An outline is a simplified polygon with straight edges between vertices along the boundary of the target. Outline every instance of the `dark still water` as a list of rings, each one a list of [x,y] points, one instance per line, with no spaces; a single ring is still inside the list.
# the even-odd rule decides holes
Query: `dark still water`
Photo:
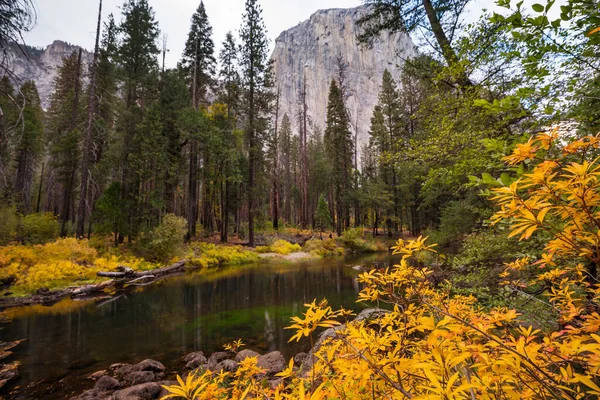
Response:
[[[348,308],[359,311],[367,306],[355,302],[359,287],[356,279],[358,272],[351,267],[357,265],[387,264],[390,260],[388,254],[365,258],[338,260],[322,260],[296,265],[263,264],[211,270],[165,279],[152,285],[119,295],[112,299],[88,301],[64,301],[51,307],[36,306],[10,310],[6,313],[13,319],[0,332],[0,340],[7,341],[28,339],[15,348],[12,358],[21,361],[20,378],[3,393],[10,398],[65,398],[93,385],[80,377],[118,362],[135,362],[150,358],[160,361],[170,369],[179,367],[178,360],[189,351],[202,350],[206,353],[221,350],[223,344],[241,338],[248,348],[262,352],[279,350],[288,358],[299,352],[308,350],[309,342],[287,343],[293,332],[283,328],[290,325],[290,316],[301,314],[304,310],[303,304],[316,299],[327,298],[332,306]]]

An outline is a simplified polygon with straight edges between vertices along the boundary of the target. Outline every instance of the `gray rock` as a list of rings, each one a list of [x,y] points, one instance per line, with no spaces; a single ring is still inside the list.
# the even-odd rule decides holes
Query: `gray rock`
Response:
[[[222,361],[228,359],[232,358],[234,355],[234,353],[228,352],[214,352],[209,358],[207,362],[208,363],[201,365],[206,369],[215,370],[217,365]]]
[[[273,374],[278,373],[284,370],[287,366],[285,359],[282,354],[278,351],[274,351],[258,357],[257,365],[262,368],[267,370],[267,373]]]
[[[274,78],[279,84],[281,92],[280,114],[295,115],[304,76],[307,84],[307,102],[309,117],[314,124],[324,128],[326,120],[327,98],[330,83],[337,70],[337,60],[340,56],[347,66],[346,75],[347,86],[353,89],[346,101],[353,122],[357,120],[359,134],[357,148],[362,149],[364,143],[368,142],[368,131],[373,110],[378,101],[379,88],[384,70],[388,69],[397,82],[404,64],[403,60],[417,54],[414,44],[406,33],[399,32],[391,34],[385,33],[375,40],[372,47],[359,46],[356,37],[362,31],[356,21],[368,11],[365,6],[355,8],[319,10],[307,20],[283,32],[277,37],[271,58],[274,62],[273,68]]]
[[[146,400],[151,400],[158,399],[162,391],[161,386],[157,383],[154,382],[150,383],[145,383],[137,385],[118,391],[114,393],[114,400],[131,400],[135,399]]]
[[[133,365],[129,364],[117,364],[119,365],[115,365],[114,373],[117,379],[119,379],[126,376],[131,373],[133,369]],[[112,365],[111,368],[113,367]]]
[[[118,389],[120,385],[119,381],[107,375],[103,375],[105,376],[100,377],[94,386],[94,389],[101,392],[110,392],[114,391]]]
[[[267,382],[270,388],[274,390],[283,382],[283,379],[281,378],[275,378],[277,379],[272,379]]]
[[[90,389],[75,397],[73,397],[69,400],[100,400],[104,397],[101,397],[102,393],[97,390],[93,389]]]
[[[294,358],[294,362],[295,366],[301,366],[309,356],[307,353],[301,352],[302,353],[298,353]]]
[[[42,107],[47,109],[50,103],[50,97],[54,90],[53,82],[59,68],[62,64],[63,58],[69,56],[74,51],[80,48],[62,41],[56,40],[39,54],[33,54],[28,57],[23,54],[20,50],[15,50],[9,49],[8,60],[8,66],[16,75],[21,81],[34,80],[39,91]],[[82,53],[82,61],[84,65],[88,65],[92,62],[93,54],[84,50]],[[87,77],[83,80],[87,84]]]
[[[186,365],[187,370],[188,369],[195,369],[202,365],[207,363],[207,358],[202,354],[196,354],[195,358],[189,359]]]
[[[88,379],[94,380],[95,381],[108,374],[106,370],[101,370],[88,375]]]
[[[145,383],[153,382],[161,379],[157,377],[154,372],[150,371],[133,371],[125,376],[124,380],[131,385],[135,385]]]
[[[135,365],[133,369],[135,371],[145,371],[160,372],[164,372],[165,370],[165,366],[161,363],[157,361],[149,359],[146,359]]]
[[[159,396],[159,398],[163,398],[165,396],[169,394],[169,392],[162,386],[169,386],[178,385],[178,382],[176,381],[161,381],[157,383],[161,386],[161,392]]]
[[[219,371],[223,370],[229,372],[235,372],[238,368],[238,362],[228,359],[222,361],[218,364],[216,365],[215,370],[215,371]]]
[[[391,311],[378,308],[371,308],[361,311],[354,319],[354,321],[359,322],[367,320],[368,321],[376,319],[385,315],[386,314],[391,313],[389,312]]]
[[[189,353],[183,357],[183,361],[187,363],[193,360],[199,356],[205,356],[203,351],[197,351],[195,352]]]
[[[244,349],[237,353],[235,357],[235,361],[240,362],[247,358],[252,357],[258,357],[261,355],[257,352],[249,349]]]

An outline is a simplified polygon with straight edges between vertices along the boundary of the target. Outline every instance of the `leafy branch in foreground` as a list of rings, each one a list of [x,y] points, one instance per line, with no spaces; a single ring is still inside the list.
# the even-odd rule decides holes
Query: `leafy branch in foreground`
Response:
[[[535,136],[529,143],[517,147],[505,160],[513,166],[524,162],[531,171],[507,187],[495,189],[495,203],[501,207],[492,220],[496,223],[505,222],[512,228],[511,235],[520,235],[525,241],[539,230],[549,234],[545,254],[538,260],[520,259],[508,264],[503,274],[508,285],[517,285],[523,290],[536,284],[548,289],[539,291],[559,314],[557,329],[546,333],[525,324],[517,310],[500,307],[487,310],[472,296],[455,295],[449,285],[437,286],[431,278],[432,272],[417,261],[422,253],[434,252],[423,237],[411,242],[398,241],[393,253],[404,256],[398,265],[382,270],[371,270],[358,277],[363,286],[357,301],[389,303],[391,310],[369,320],[354,321],[336,329],[318,348],[313,348],[314,356],[310,373],[295,369],[292,362],[279,376],[285,379],[276,389],[266,389],[257,384],[262,375],[254,360],[250,359],[235,373],[204,374],[194,385],[205,388],[189,399],[229,398],[298,399],[368,399],[379,398],[402,399],[593,399],[600,397],[600,317],[598,311],[600,289],[594,273],[599,246],[597,219],[600,215],[600,190],[597,151],[600,142],[597,136],[571,140],[554,131]],[[312,301],[302,317],[293,317],[294,340],[312,336],[318,327],[334,327],[345,313],[333,311],[326,301]]]

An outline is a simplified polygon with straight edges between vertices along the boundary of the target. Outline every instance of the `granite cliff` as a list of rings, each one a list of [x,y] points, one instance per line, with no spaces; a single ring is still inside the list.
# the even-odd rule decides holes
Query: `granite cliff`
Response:
[[[281,93],[281,103],[280,115],[287,113],[294,122],[298,107],[297,102],[304,75],[306,75],[308,111],[312,124],[324,129],[326,120],[326,109],[329,87],[332,79],[338,72],[338,58],[347,66],[346,77],[349,90],[347,104],[353,123],[358,129],[360,146],[367,141],[371,115],[376,104],[382,77],[384,70],[388,69],[397,79],[402,67],[403,60],[415,54],[416,48],[408,35],[400,33],[384,34],[369,47],[360,44],[357,39],[360,30],[357,24],[358,19],[367,12],[367,8],[362,6],[349,9],[331,9],[317,11],[307,20],[280,34],[276,40],[272,58],[274,65],[274,74]]]
[[[34,48],[27,46],[22,49],[13,48],[8,55],[8,63],[9,67],[19,79],[20,83],[30,80],[34,80],[38,89],[43,107],[48,108],[50,101],[50,97],[53,90],[53,83],[58,68],[62,63],[63,58],[69,56],[74,51],[79,50],[79,47],[62,41],[56,40],[50,45],[43,49]],[[84,50],[82,53],[82,63],[87,66],[93,61],[93,54]],[[88,72],[86,67],[83,72]]]

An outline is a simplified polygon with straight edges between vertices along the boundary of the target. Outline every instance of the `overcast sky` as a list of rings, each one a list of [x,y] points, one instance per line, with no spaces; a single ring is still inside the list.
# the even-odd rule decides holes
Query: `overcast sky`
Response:
[[[37,25],[25,38],[28,45],[45,47],[56,39],[82,46],[90,51],[93,47],[98,0],[33,0],[37,10]],[[272,41],[283,31],[296,25],[307,18],[318,9],[331,8],[349,8],[362,4],[362,0],[260,0],[269,36]],[[198,6],[200,0],[148,0],[155,12],[161,31],[168,35],[167,46],[170,51],[167,57],[167,67],[175,66],[180,57],[190,26],[190,18]],[[244,10],[244,0],[204,0],[210,22],[213,27],[213,39],[218,48],[229,30],[236,32],[240,28],[242,14]],[[110,13],[114,13],[117,23],[120,21],[120,8],[124,0],[103,0],[103,19]]]

